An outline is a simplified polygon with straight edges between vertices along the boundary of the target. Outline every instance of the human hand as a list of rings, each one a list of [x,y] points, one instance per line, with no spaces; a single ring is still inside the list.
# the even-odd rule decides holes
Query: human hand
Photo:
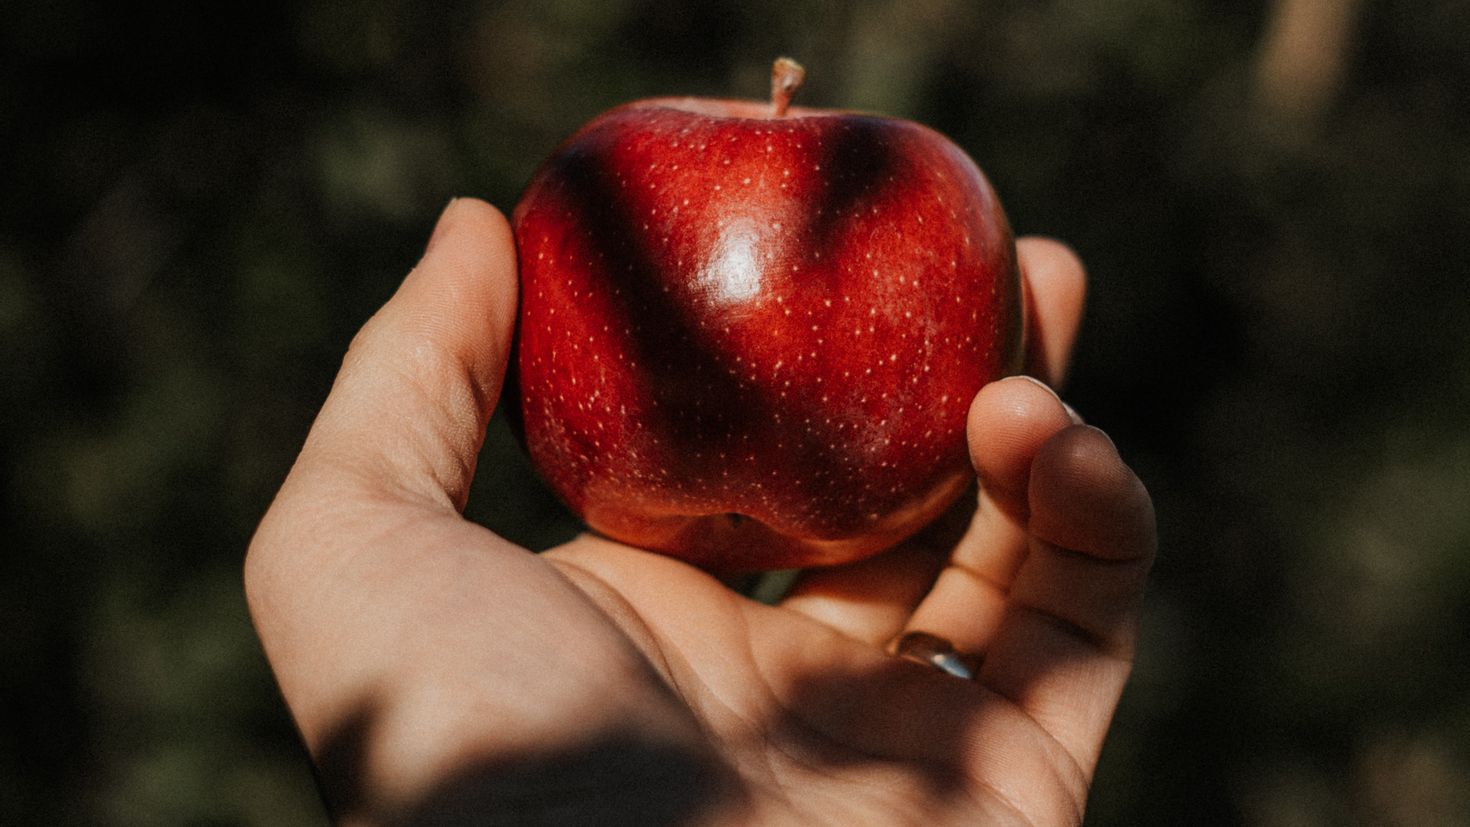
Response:
[[[459,200],[449,206],[421,263],[356,338],[299,458],[251,544],[245,578],[252,615],[288,705],[309,748],[334,817],[347,823],[600,824],[1062,824],[1079,822],[1102,739],[1130,667],[1137,611],[1155,540],[1149,496],[1101,432],[1079,425],[1047,387],[1019,377],[991,384],[978,395],[970,411],[969,437],[982,485],[978,508],[866,562],[807,574],[778,606],[758,604],[684,563],[588,535],[536,556],[461,518],[489,413],[500,392],[514,322],[516,283],[512,238],[502,216],[481,201]],[[1063,371],[1081,304],[1082,268],[1059,244],[1025,239],[1018,245],[1031,299],[1034,371],[1054,381]],[[889,641],[912,630],[947,638],[975,673],[969,681],[888,653]]]

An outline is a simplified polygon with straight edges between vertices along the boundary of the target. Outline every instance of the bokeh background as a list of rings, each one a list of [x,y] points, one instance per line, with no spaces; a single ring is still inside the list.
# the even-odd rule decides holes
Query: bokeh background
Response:
[[[507,208],[554,142],[597,111],[655,93],[764,97],[771,58],[790,53],[810,69],[801,101],[914,117],[950,135],[987,169],[1019,230],[1067,239],[1090,265],[1094,289],[1068,398],[1114,437],[1155,493],[1164,536],[1137,669],[1103,759],[1088,818],[1091,824],[1414,825],[1470,824],[1470,288],[1470,5],[1452,0],[1053,0],[681,3],[635,0],[136,2],[7,0],[0,8],[0,463],[0,824],[321,824],[324,819],[303,757],[247,621],[239,580],[242,553],[325,393],[348,339],[417,259],[437,213],[452,195],[478,195]],[[575,529],[534,480],[497,420],[470,511],[475,519],[538,549]]]

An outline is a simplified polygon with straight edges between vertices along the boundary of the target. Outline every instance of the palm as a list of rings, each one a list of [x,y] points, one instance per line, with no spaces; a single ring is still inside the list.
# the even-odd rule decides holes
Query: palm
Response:
[[[637,613],[638,626],[622,630],[641,647],[654,647],[648,658],[688,706],[738,776],[758,823],[777,823],[784,814],[792,824],[1051,823],[1053,812],[1026,812],[1003,791],[1036,783],[1035,768],[1046,766],[1044,797],[1061,810],[1081,814],[1084,774],[1051,737],[1012,703],[975,685],[890,656],[873,643],[848,636],[794,608],[764,605],[731,593],[724,585],[698,570],[600,539],[583,537],[547,555],[574,582],[597,581],[593,595],[610,586]],[[1005,745],[1005,760],[984,760],[985,742]]]

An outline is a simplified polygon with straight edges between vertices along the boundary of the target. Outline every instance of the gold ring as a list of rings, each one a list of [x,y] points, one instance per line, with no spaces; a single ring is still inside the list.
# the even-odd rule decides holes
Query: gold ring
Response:
[[[947,640],[928,633],[915,631],[906,633],[898,639],[894,647],[894,656],[934,667],[960,678],[968,680],[973,679],[973,672],[964,662],[952,644]]]

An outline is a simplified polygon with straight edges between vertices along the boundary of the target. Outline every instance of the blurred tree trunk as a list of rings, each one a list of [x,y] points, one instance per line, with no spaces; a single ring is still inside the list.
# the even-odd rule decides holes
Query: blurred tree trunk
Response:
[[[1332,104],[1341,88],[1361,6],[1361,0],[1275,0],[1255,65],[1255,97],[1257,110],[1270,121],[1282,126],[1310,131]]]

